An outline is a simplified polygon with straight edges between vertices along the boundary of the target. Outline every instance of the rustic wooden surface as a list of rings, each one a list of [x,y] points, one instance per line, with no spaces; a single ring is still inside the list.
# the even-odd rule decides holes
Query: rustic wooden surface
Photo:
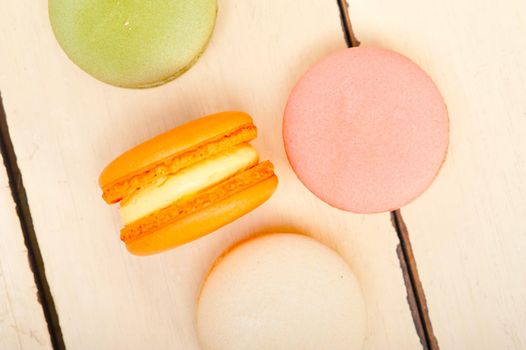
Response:
[[[7,174],[0,155],[0,349],[51,349],[50,339],[42,308],[37,299],[37,290],[29,264],[25,244],[8,181]]]
[[[448,158],[442,172],[428,192],[401,211],[411,239],[435,334],[441,349],[526,349],[526,58],[526,3],[522,0],[509,0],[494,2],[442,0],[425,1],[411,0],[406,1],[350,0],[350,14],[354,29],[362,44],[384,46],[406,54],[424,67],[436,81],[447,102],[451,123],[451,141]]]
[[[345,46],[337,1],[311,0],[304,2],[220,0],[218,22],[210,46],[196,66],[180,78],[162,87],[139,91],[115,88],[96,81],[70,63],[55,41],[48,22],[46,2],[12,1],[0,11],[0,53],[0,75],[0,84],[10,131],[27,192],[33,220],[66,346],[73,349],[194,349],[198,347],[194,329],[195,298],[204,274],[216,256],[227,247],[254,232],[292,231],[309,233],[337,250],[349,261],[363,288],[368,312],[367,349],[416,349],[421,347],[409,309],[404,281],[396,251],[398,240],[388,214],[365,216],[345,213],[329,207],[318,200],[299,183],[287,163],[281,140],[281,116],[289,90],[307,67],[328,53]],[[202,115],[228,109],[236,109],[251,112],[261,133],[255,144],[264,158],[273,159],[281,182],[277,194],[261,208],[210,236],[162,255],[140,258],[129,255],[118,238],[119,224],[115,208],[106,206],[101,199],[97,183],[98,173],[111,159],[131,146],[180,123]]]

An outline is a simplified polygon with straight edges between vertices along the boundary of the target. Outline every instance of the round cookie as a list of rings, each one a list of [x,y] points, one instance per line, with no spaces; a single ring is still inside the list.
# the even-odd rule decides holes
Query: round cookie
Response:
[[[345,210],[360,213],[382,212],[396,209],[410,202],[426,190],[437,174],[448,152],[449,124],[447,109],[440,92],[427,74],[413,62],[400,54],[384,49],[368,47],[359,47],[339,51],[327,57],[309,69],[292,90],[284,113],[283,134],[286,153],[293,168],[299,178],[310,191],[332,206]]]
[[[248,113],[229,111],[210,115],[188,122],[144,142],[118,156],[101,172],[99,179],[103,199],[109,204],[119,203],[119,212],[123,226],[119,236],[131,254],[142,255],[155,254],[190,242],[210,233],[250,212],[265,202],[274,192],[279,182],[270,161],[260,161],[258,152],[249,142],[257,137],[257,129]]]
[[[365,307],[360,288],[354,274],[344,260],[335,252],[313,239],[298,234],[272,234],[254,238],[237,246],[218,261],[210,273],[200,295],[197,316],[197,329],[203,350],[288,349],[344,349],[349,350],[362,348],[366,327]]]
[[[214,28],[217,10],[217,0],[138,0],[120,1],[110,0],[50,0],[48,5],[51,24],[57,40],[70,59],[89,74],[104,82],[121,87],[142,88],[159,85],[175,78],[190,68],[197,60],[205,48]]]

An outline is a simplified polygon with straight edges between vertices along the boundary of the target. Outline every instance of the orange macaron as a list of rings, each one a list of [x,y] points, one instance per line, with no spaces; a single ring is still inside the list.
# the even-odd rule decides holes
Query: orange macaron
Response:
[[[248,143],[257,136],[257,130],[248,114],[240,112],[223,112],[204,117],[182,125],[132,148],[111,162],[102,172],[99,178],[99,184],[103,192],[103,199],[110,204],[119,202],[119,212],[124,226],[120,236],[130,252],[137,255],[146,255],[164,251],[199,238],[229,223],[256,208],[268,199],[276,189],[278,181],[272,165],[269,161],[260,162],[258,152]]]

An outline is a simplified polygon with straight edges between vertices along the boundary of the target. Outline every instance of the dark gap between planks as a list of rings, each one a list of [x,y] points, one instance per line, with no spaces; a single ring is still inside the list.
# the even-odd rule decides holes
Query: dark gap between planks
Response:
[[[33,273],[34,279],[37,289],[37,295],[39,303],[41,304],[47,325],[53,349],[58,350],[64,350],[65,346],[59,322],[58,316],[46,276],[43,260],[36,236],[25,188],[23,182],[22,175],[18,166],[17,159],[9,132],[6,114],[0,93],[0,150],[7,173],[12,196],[16,206],[16,210],[20,223],[28,256],[29,265]]]
[[[439,350],[438,342],[433,332],[431,321],[429,317],[424,291],[418,274],[417,267],[407,229],[402,217],[400,210],[391,212],[391,217],[392,223],[397,233],[400,243],[397,249],[397,253],[399,257],[407,293],[407,297],[416,330],[424,349]],[[348,10],[348,4],[346,0],[337,0],[339,9],[344,37],[348,47],[356,47],[360,45],[353,31]]]
[[[435,350],[439,350],[438,342],[433,332],[432,326],[428,311],[425,295],[419,276],[407,228],[401,214],[399,209],[391,213],[391,219],[397,233],[400,243],[397,252],[399,256],[401,266],[404,273],[404,278],[408,295],[408,299],[411,310],[417,331],[420,337],[421,342],[425,349]],[[418,314],[418,321],[414,318]]]

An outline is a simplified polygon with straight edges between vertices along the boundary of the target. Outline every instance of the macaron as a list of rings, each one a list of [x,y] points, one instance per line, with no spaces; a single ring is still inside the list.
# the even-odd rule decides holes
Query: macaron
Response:
[[[290,94],[284,113],[283,126],[283,135],[286,152],[291,165],[298,177],[311,192],[330,205],[345,210],[358,213],[374,213],[394,210],[407,204],[424,192],[436,177],[447,153],[449,138],[449,118],[444,100],[431,78],[416,64],[409,59],[393,51],[370,47],[358,47],[339,51],[328,56],[310,68],[297,83]]]
[[[256,208],[268,199],[276,188],[278,181],[270,161],[260,162],[258,152],[249,142],[256,137],[257,131],[249,115],[241,112],[222,112],[189,122],[147,141],[124,153],[109,164],[102,172],[99,179],[103,199],[110,204],[119,202],[119,211],[123,226],[120,237],[130,252],[137,255],[148,255],[166,250],[194,240],[227,224]]]
[[[70,59],[90,75],[104,82],[121,87],[136,88],[145,88],[162,84],[175,78],[190,68],[198,59],[205,49],[213,31],[217,10],[217,0],[158,0],[136,1],[82,0],[49,0],[48,8],[52,28],[60,45]]]
[[[362,349],[366,330],[366,310],[360,286],[352,270],[340,255],[312,238],[296,234],[266,234],[241,243],[217,260],[207,277],[198,300],[197,319],[197,330],[201,348],[205,350],[241,350],[292,349],[317,350],[321,349],[342,350]]]

